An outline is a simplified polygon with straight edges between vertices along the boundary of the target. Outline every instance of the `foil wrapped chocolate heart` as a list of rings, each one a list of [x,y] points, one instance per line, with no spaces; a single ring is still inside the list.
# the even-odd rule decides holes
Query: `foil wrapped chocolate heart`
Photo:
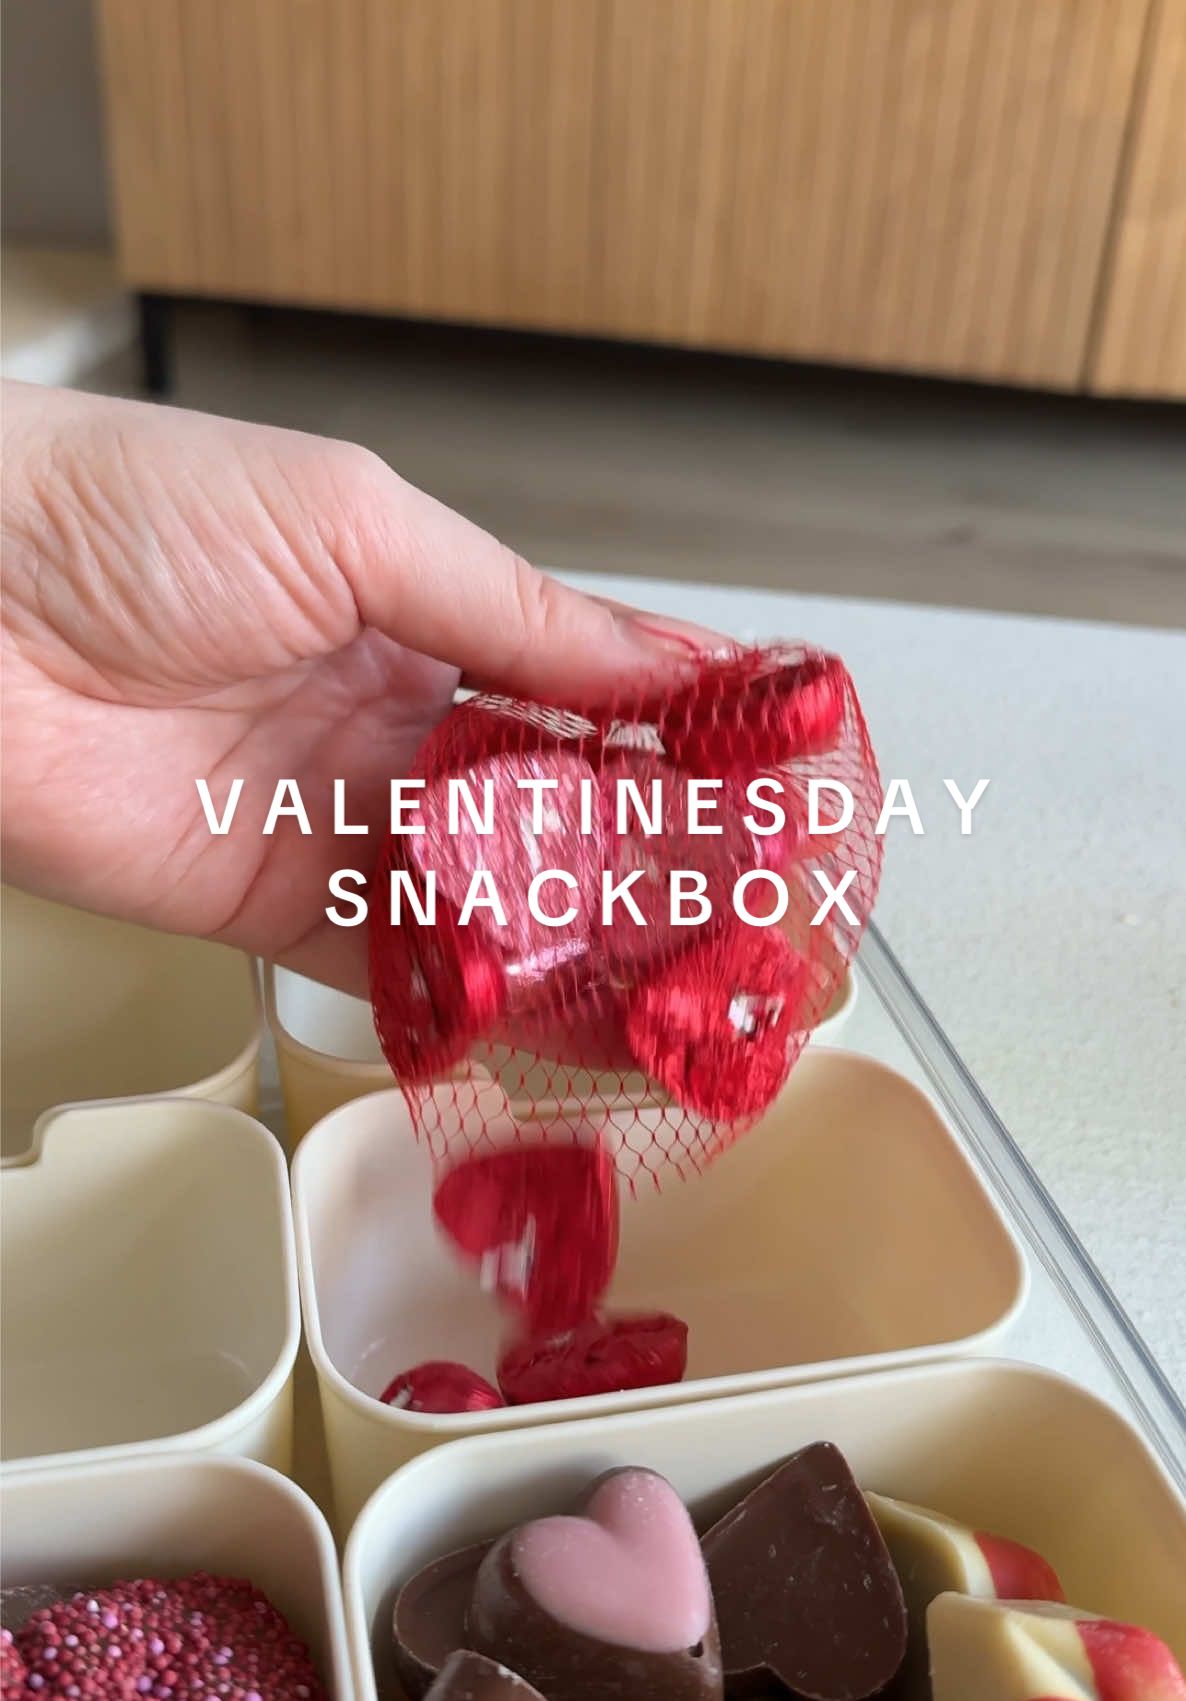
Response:
[[[667,1313],[656,1313],[591,1318],[572,1330],[550,1335],[535,1335],[512,1343],[504,1352],[498,1364],[498,1381],[508,1404],[517,1405],[585,1397],[680,1382],[687,1365],[687,1325]]]
[[[427,1361],[397,1375],[379,1396],[383,1403],[400,1410],[440,1414],[496,1409],[505,1403],[498,1391],[490,1383],[466,1366],[453,1361]]]
[[[689,772],[706,776],[727,773],[751,774],[765,768],[785,765],[832,750],[840,740],[849,692],[848,674],[839,659],[816,652],[786,663],[774,655],[766,666],[755,667],[749,655],[739,656],[728,671],[704,675],[673,696],[662,719],[664,746],[673,759]]]
[[[807,1034],[798,1025],[813,1002],[811,968],[776,928],[757,929],[738,922],[677,959],[636,993],[627,1020],[632,1050],[647,1073],[666,1087],[676,1101],[725,1123],[759,1113],[771,1102],[784,1083]]]
[[[428,1079],[449,1073],[466,1055],[473,1043],[501,1017],[508,998],[506,972],[502,955],[478,927],[461,928],[456,910],[438,901],[435,924],[415,931],[409,926],[387,924],[383,982],[372,981],[372,1000],[378,1036],[388,1063],[398,1080]],[[376,913],[387,914],[386,895],[381,889],[375,893]],[[394,1005],[386,990],[397,985],[400,991]]]
[[[466,1158],[440,1176],[432,1203],[437,1223],[464,1256],[478,1264],[482,1285],[521,1311],[532,1331],[560,1331],[583,1322],[592,1312],[613,1275],[618,1243],[618,1199],[613,1163],[594,1133],[581,1144],[520,1144]]]

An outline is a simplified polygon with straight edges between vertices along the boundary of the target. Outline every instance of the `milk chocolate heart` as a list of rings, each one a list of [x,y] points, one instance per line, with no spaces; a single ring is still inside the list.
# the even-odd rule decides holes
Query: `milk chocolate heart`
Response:
[[[482,1543],[444,1555],[412,1576],[397,1592],[392,1619],[392,1650],[396,1670],[410,1701],[421,1701],[450,1656],[465,1645],[465,1624],[477,1572],[491,1545]]]
[[[427,1701],[545,1701],[539,1691],[505,1666],[473,1652],[463,1651],[453,1655],[446,1663],[428,1695]]]
[[[483,1284],[522,1310],[532,1331],[563,1331],[586,1320],[608,1284],[614,1268],[618,1244],[618,1201],[612,1160],[594,1138],[585,1144],[516,1145],[470,1157],[447,1172],[437,1184],[433,1206],[437,1221],[465,1256],[479,1263]]]
[[[907,1618],[902,1589],[878,1526],[842,1454],[833,1444],[820,1442],[802,1449],[760,1484],[708,1532],[702,1543],[718,1611],[727,1694],[738,1697],[765,1694],[772,1678],[803,1701],[861,1701],[878,1694],[897,1672],[906,1650]]]
[[[479,1569],[468,1619],[467,1640],[472,1648],[506,1664],[554,1701],[715,1701],[722,1695],[720,1648],[707,1574],[688,1512],[669,1482],[647,1469],[627,1469],[612,1472],[595,1485],[580,1516],[545,1518],[512,1531],[493,1546]]]

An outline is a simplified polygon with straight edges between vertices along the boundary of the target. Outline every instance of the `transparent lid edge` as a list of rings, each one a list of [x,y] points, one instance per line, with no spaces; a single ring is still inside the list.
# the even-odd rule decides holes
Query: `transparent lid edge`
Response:
[[[975,1081],[876,926],[868,924],[858,964],[992,1185],[1008,1203],[1016,1226],[1075,1316],[1141,1421],[1147,1438],[1179,1490],[1186,1495],[1186,1409],[1069,1223]]]

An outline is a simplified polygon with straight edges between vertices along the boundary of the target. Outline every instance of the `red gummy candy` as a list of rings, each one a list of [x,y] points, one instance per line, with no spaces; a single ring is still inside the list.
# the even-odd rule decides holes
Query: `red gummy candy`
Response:
[[[618,1200],[612,1160],[601,1144],[514,1146],[468,1158],[442,1176],[434,1194],[436,1220],[465,1256],[480,1262],[483,1284],[523,1311],[531,1331],[556,1331],[573,1327],[589,1318],[611,1278],[618,1248]]]
[[[384,1403],[401,1410],[441,1414],[497,1409],[505,1403],[498,1391],[490,1383],[466,1366],[452,1361],[426,1361],[395,1377],[380,1397]]]
[[[510,1406],[582,1397],[674,1383],[682,1380],[687,1364],[687,1325],[670,1314],[658,1313],[592,1319],[559,1335],[529,1337],[515,1342],[504,1352],[497,1369],[499,1385]]]
[[[672,699],[660,727],[667,754],[685,770],[706,776],[754,771],[786,764],[833,749],[842,735],[850,677],[839,658],[815,652],[798,661],[755,674],[748,656],[719,671],[710,671]]]
[[[815,983],[808,965],[775,926],[761,928],[740,922],[692,949],[636,992],[627,1016],[627,1034],[635,1058],[645,1073],[662,1084],[679,1103],[724,1123],[761,1113],[777,1095],[794,1061],[796,1038],[810,1027],[814,1012],[810,1009]]]

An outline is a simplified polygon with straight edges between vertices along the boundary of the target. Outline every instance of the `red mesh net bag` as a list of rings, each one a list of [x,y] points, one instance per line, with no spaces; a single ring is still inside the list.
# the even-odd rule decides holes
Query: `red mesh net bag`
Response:
[[[587,1217],[619,1177],[627,1186],[702,1170],[769,1106],[838,989],[876,895],[880,871],[878,771],[849,673],[835,656],[790,644],[705,658],[694,678],[657,696],[642,688],[589,718],[542,703],[479,694],[458,705],[425,744],[415,768],[416,803],[381,858],[372,887],[371,994],[382,1048],[438,1165],[437,1211],[460,1159],[489,1156],[491,1173],[526,1148],[536,1153],[529,1175],[543,1178],[529,1221],[538,1236],[578,1198]],[[808,834],[808,781],[839,782],[853,798],[852,818],[836,833]],[[462,1214],[476,1245],[497,1239],[471,1196]],[[822,791],[823,820],[844,794]]]

